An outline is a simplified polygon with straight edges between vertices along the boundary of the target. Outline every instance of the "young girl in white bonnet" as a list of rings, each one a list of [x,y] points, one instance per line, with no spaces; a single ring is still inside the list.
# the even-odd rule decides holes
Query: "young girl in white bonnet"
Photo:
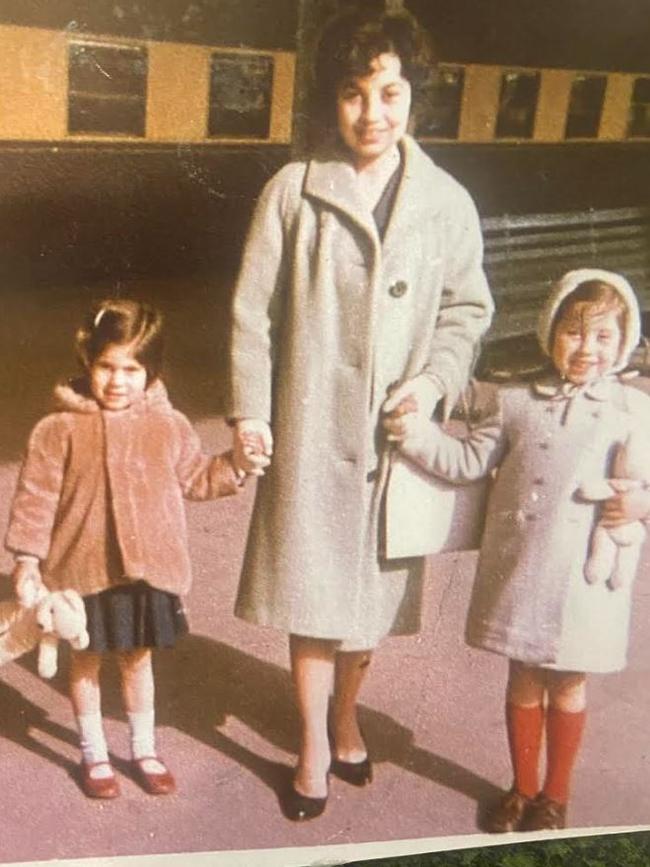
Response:
[[[498,468],[491,491],[465,636],[470,645],[505,655],[510,660],[506,700],[506,722],[514,776],[513,785],[489,813],[486,825],[492,832],[564,828],[571,773],[580,743],[586,715],[586,672],[613,672],[625,667],[631,599],[630,584],[613,590],[605,583],[588,583],[583,572],[596,519],[612,525],[650,516],[650,493],[646,490],[610,499],[601,513],[576,495],[582,482],[609,476],[614,453],[633,435],[647,437],[650,430],[650,398],[619,376],[640,336],[638,303],[628,282],[620,275],[591,268],[567,273],[554,288],[541,314],[538,337],[554,368],[553,373],[532,383],[514,385],[496,391],[489,414],[463,441],[448,435],[421,413],[403,414],[403,406],[385,418],[385,427],[402,452],[427,471],[456,483],[477,479]],[[537,772],[543,731],[547,746],[546,776],[540,790]]]

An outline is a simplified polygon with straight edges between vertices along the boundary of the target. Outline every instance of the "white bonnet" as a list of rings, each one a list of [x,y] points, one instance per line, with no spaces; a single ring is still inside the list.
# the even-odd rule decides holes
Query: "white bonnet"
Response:
[[[553,324],[560,306],[564,299],[572,293],[581,284],[588,281],[597,280],[607,283],[618,293],[624,304],[625,333],[618,362],[614,370],[620,370],[626,365],[630,355],[639,342],[641,334],[640,316],[637,298],[629,282],[620,274],[596,268],[584,268],[568,272],[555,284],[540,313],[537,334],[541,347],[547,355],[551,354],[550,342]]]

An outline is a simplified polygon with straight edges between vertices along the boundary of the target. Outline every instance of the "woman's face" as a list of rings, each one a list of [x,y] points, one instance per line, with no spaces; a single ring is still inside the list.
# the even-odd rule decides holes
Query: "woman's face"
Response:
[[[556,327],[552,355],[552,359],[559,373],[574,384],[585,384],[603,375],[613,368],[618,360],[623,337],[616,309],[610,309],[598,311],[589,310],[589,305],[577,304],[569,308]]]
[[[337,115],[339,135],[351,152],[358,168],[362,168],[376,161],[393,147],[405,133],[409,117],[411,98],[411,88],[409,82],[402,76],[400,59],[396,54],[384,53],[373,59],[370,65],[370,71],[367,75],[341,82],[337,92]]]

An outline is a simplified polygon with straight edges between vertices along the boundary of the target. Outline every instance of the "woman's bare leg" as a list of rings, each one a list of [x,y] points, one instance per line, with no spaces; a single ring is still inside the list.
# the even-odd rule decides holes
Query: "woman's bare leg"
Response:
[[[327,640],[290,635],[291,668],[300,723],[300,744],[294,786],[299,793],[314,798],[327,797],[327,773],[331,760],[327,729],[328,707],[334,669],[335,643]]]
[[[370,664],[373,652],[369,651],[337,652],[335,658],[334,698],[332,712],[332,731],[336,758],[342,761],[356,763],[363,761],[367,756],[367,748],[358,724],[357,713],[357,702],[359,693]]]

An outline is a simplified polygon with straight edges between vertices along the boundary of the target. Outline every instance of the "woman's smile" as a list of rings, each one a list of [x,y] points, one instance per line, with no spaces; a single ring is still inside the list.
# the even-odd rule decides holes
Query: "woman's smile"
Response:
[[[393,54],[383,53],[372,61],[369,74],[346,81],[339,87],[337,98],[337,110],[338,128],[342,141],[349,148],[358,168],[364,167],[374,162],[388,152],[404,135],[409,117],[411,101],[411,90],[409,82],[403,77],[400,58]]]

